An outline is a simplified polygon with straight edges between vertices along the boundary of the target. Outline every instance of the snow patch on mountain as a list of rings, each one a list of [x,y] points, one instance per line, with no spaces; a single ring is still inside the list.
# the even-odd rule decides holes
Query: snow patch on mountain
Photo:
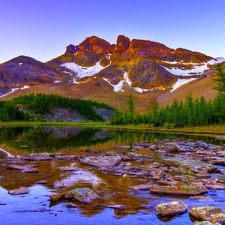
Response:
[[[128,76],[128,74],[125,70],[124,73],[124,80],[130,87],[132,83],[130,80]]]
[[[12,88],[11,91],[4,95],[0,96],[0,98],[1,98],[10,94],[14,92],[20,88]]]
[[[205,70],[209,69],[208,66],[208,65],[212,65],[224,62],[225,60],[225,58],[221,57],[213,59],[201,64],[195,63],[185,63],[181,62],[179,63],[184,65],[188,65],[192,64],[192,69],[185,69],[185,67],[175,67],[169,68],[165,66],[161,66],[164,68],[169,72],[174,75],[189,76],[197,75],[201,75]],[[180,62],[172,62],[163,61],[164,63],[171,64],[175,64]]]
[[[102,66],[101,67],[100,62],[97,62],[94,66],[90,67],[84,67],[77,64],[73,62],[68,62],[70,63],[65,63],[60,66],[63,67],[64,67],[76,73],[78,78],[83,78],[88,76],[92,76],[98,73],[103,69],[106,68]]]
[[[172,92],[181,86],[189,82],[197,79],[197,78],[183,79],[178,78],[177,82],[174,83],[171,91],[169,92]]]
[[[31,86],[29,86],[25,85],[24,87],[20,88],[20,90],[27,89]]]
[[[113,86],[115,92],[116,92],[122,91],[123,93],[122,87],[123,89],[124,81],[125,80],[120,81],[118,84],[114,85],[110,83],[108,79],[104,78],[102,79],[104,80],[112,86]]]

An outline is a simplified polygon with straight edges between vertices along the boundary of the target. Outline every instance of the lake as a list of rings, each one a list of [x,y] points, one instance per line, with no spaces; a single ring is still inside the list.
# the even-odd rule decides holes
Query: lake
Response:
[[[193,224],[193,218],[190,218],[188,212],[174,217],[158,218],[155,213],[155,208],[158,204],[174,200],[183,200],[189,207],[206,204],[219,206],[225,211],[225,199],[224,190],[219,190],[209,189],[208,193],[203,196],[211,197],[207,200],[200,200],[192,199],[187,196],[182,196],[154,194],[150,193],[150,190],[138,190],[131,188],[136,185],[154,182],[149,176],[132,176],[132,174],[119,174],[109,170],[105,171],[98,168],[98,167],[80,164],[78,159],[70,160],[60,160],[25,162],[19,159],[23,156],[29,154],[42,153],[43,155],[64,153],[66,155],[75,155],[79,158],[89,155],[95,155],[110,152],[124,154],[128,153],[144,155],[145,157],[137,160],[125,161],[121,163],[123,167],[138,167],[156,162],[165,156],[165,152],[150,150],[149,148],[133,150],[132,146],[137,142],[149,142],[154,144],[158,140],[190,139],[197,140],[201,140],[209,144],[216,145],[223,145],[223,142],[217,142],[213,137],[188,136],[176,134],[145,132],[136,132],[117,130],[108,130],[88,129],[72,127],[49,127],[42,126],[38,127],[8,127],[0,129],[0,148],[5,151],[0,151],[0,197],[0,224],[8,225],[13,224],[46,224],[64,225],[101,224],[112,224],[127,225],[138,224],[159,225],[163,224],[174,225],[172,224],[186,225]],[[97,192],[101,198],[90,204],[86,204],[73,201],[77,208],[68,208],[65,204],[69,200],[64,200],[57,202],[51,202],[49,196],[64,191],[73,189],[79,187],[87,187]],[[39,169],[39,173],[24,173],[19,170],[10,170],[6,168],[13,164],[35,164],[34,166]],[[30,190],[28,194],[20,195],[9,195],[8,191],[21,187],[26,187]],[[59,171],[58,167],[78,167],[78,171]],[[54,181],[59,181],[64,184],[64,188],[58,189],[53,187]],[[224,175],[220,174],[211,174],[212,178],[224,179]],[[48,184],[34,184],[41,180],[45,180]],[[130,148],[115,148],[115,146],[126,146],[130,146]],[[18,159],[8,158],[6,152],[11,155]],[[109,207],[110,205],[117,206],[123,206],[123,208]],[[171,153],[176,157],[179,153]],[[216,166],[220,169],[224,166]]]

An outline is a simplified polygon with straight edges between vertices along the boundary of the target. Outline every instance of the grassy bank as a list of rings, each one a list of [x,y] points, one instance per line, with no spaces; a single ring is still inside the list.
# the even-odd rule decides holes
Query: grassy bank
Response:
[[[112,129],[142,131],[163,132],[175,133],[194,134],[212,136],[221,135],[225,135],[225,125],[219,125],[199,126],[192,127],[172,128],[170,129],[162,127],[156,127],[140,124],[142,125],[134,125],[130,124],[126,125],[111,125],[107,123],[99,122],[55,122],[51,121],[45,122],[29,122],[19,121],[15,121],[13,122],[0,122],[0,127],[16,127],[21,126],[19,127],[32,126],[64,126],[81,127],[105,129]]]

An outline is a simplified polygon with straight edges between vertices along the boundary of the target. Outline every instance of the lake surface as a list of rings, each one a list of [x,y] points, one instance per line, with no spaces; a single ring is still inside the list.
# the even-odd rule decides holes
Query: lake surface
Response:
[[[206,204],[219,206],[225,211],[225,197],[224,190],[210,191],[204,195],[210,197],[214,200],[193,200],[188,197],[161,195],[152,195],[149,190],[135,190],[129,187],[136,185],[143,184],[151,182],[150,178],[142,177],[122,176],[118,176],[100,171],[97,167],[81,165],[78,160],[59,160],[32,162],[28,162],[25,164],[35,164],[40,171],[39,173],[23,173],[17,170],[8,170],[5,168],[15,161],[6,158],[6,153],[0,151],[0,177],[0,219],[0,224],[38,224],[72,225],[93,224],[114,224],[127,225],[138,224],[159,225],[163,224],[174,225],[172,224],[186,225],[193,224],[192,218],[189,218],[188,212],[178,216],[160,219],[155,215],[155,208],[158,204],[174,200],[183,200],[189,207],[193,206]],[[203,141],[214,144],[224,144],[216,142],[215,138],[208,137],[188,136],[180,135],[176,134],[144,132],[133,132],[117,130],[105,130],[89,129],[70,127],[19,127],[11,128],[9,127],[0,129],[0,148],[17,157],[33,153],[62,153],[66,155],[75,155],[82,156],[96,154],[94,150],[102,152],[133,152],[133,149],[115,149],[114,145],[127,145],[132,146],[135,142],[147,141],[153,143],[156,139],[161,140],[167,139],[172,140],[176,138],[190,138]],[[49,196],[55,193],[62,191],[62,189],[54,189],[53,184],[56,180],[65,183],[63,190],[70,190],[79,187],[87,187],[97,192],[102,197],[89,205],[76,202],[77,208],[67,208],[64,201],[55,203],[51,202]],[[159,152],[152,151],[146,150],[136,150],[135,153],[148,155],[152,159],[158,159],[164,156]],[[9,195],[8,191],[22,186],[29,188],[29,194],[23,195]],[[63,166],[76,166],[80,168],[78,171],[68,172],[63,172],[56,169]],[[126,206],[126,209],[115,209],[106,207],[113,204]],[[127,165],[140,166],[144,161],[135,161],[133,162],[126,162]],[[46,180],[47,184],[43,185],[35,184],[38,180]],[[212,176],[224,179],[221,174],[213,174]]]

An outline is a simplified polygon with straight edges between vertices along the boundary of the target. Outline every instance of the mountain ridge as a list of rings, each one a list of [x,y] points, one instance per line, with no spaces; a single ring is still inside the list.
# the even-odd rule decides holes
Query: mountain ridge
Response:
[[[117,39],[116,44],[112,44],[96,36],[87,37],[84,41],[77,45],[70,44],[66,48],[65,53],[53,59],[43,63],[29,57],[21,56],[15,58],[4,63],[0,64],[0,94],[4,100],[15,96],[32,93],[54,93],[66,96],[84,98],[91,98],[94,96],[104,100],[103,95],[108,96],[112,95],[125,96],[133,93],[139,100],[143,94],[149,96],[152,100],[165,93],[173,92],[182,85],[189,82],[199,82],[213,73],[211,68],[216,63],[224,61],[224,59],[216,59],[202,53],[182,48],[172,49],[163,44],[148,40],[130,39],[123,35],[119,35]]]

